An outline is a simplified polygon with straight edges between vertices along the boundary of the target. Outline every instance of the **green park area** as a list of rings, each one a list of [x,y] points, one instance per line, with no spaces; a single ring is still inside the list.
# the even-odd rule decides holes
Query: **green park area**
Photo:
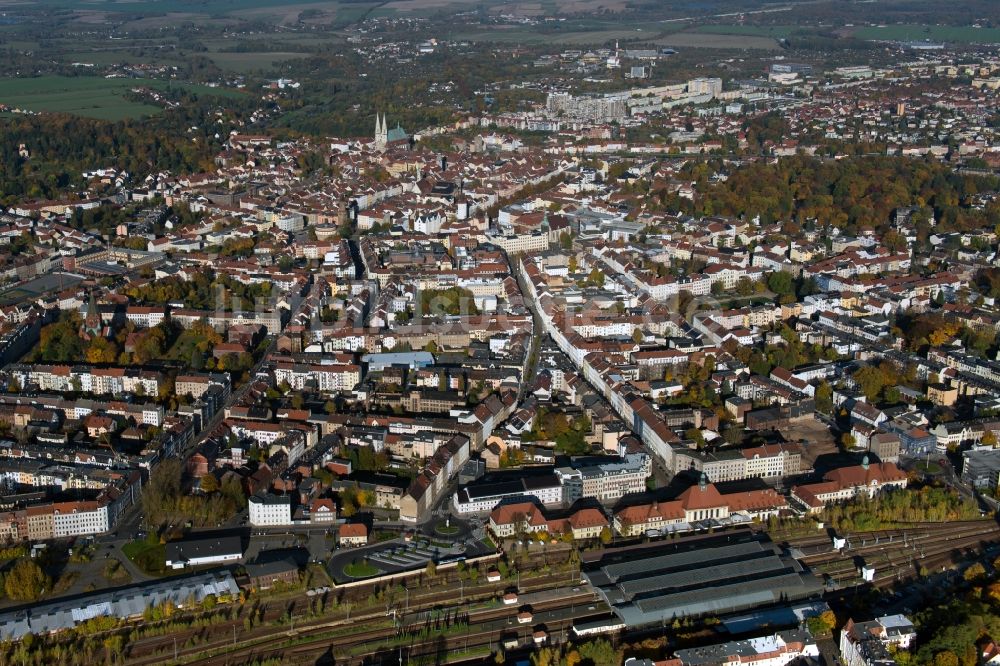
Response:
[[[932,462],[920,461],[916,466],[919,471],[929,474],[934,475],[942,473],[942,468],[939,464]]]
[[[855,38],[865,40],[904,41],[924,41],[979,44],[989,44],[1000,43],[1000,28],[965,26],[907,24],[860,26],[835,30],[844,34],[848,33]],[[767,37],[775,39],[787,38],[799,34],[820,31],[835,31],[834,27],[818,25],[767,25],[725,24],[703,24],[688,30],[688,34],[695,33],[749,37]]]
[[[747,36],[770,37],[778,39],[786,37],[798,30],[802,29],[802,26],[792,25],[754,25],[732,24],[708,24],[695,27],[688,32],[729,35]]]
[[[54,76],[44,76],[29,78],[7,78],[0,81],[0,103],[12,108],[38,112],[58,112],[98,119],[114,121],[159,114],[161,108],[155,105],[128,99],[127,94],[133,89],[142,87],[166,90],[171,88],[183,90],[190,93],[228,97],[241,94],[235,91],[177,82],[86,76],[76,77]]]
[[[153,575],[162,575],[166,574],[165,557],[165,546],[159,542],[158,538],[152,537],[144,540],[136,540],[125,544],[122,548],[123,553],[144,572]]]
[[[383,572],[365,560],[356,560],[344,566],[343,573],[347,576],[357,579],[368,578],[373,577]]]
[[[876,40],[919,41],[923,40],[960,43],[976,43],[985,44],[1000,43],[1000,28],[988,28],[968,26],[924,25],[902,25],[868,26],[854,28],[853,36],[860,39]]]
[[[456,526],[450,524],[446,521],[442,520],[435,525],[434,529],[437,534],[444,536],[452,536],[459,533],[460,529]]]

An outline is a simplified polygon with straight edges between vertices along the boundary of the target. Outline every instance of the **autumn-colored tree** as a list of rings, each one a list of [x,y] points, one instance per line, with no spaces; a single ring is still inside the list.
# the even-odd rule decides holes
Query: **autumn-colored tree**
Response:
[[[97,335],[90,343],[87,349],[85,357],[88,363],[97,364],[111,364],[117,361],[119,350],[113,342]]]
[[[558,656],[552,648],[542,648],[532,653],[530,660],[532,666],[558,666]]]
[[[836,626],[837,622],[836,617],[832,610],[829,609],[822,612],[819,617],[826,625],[831,632]]]
[[[105,653],[108,663],[114,663],[117,659],[122,649],[124,639],[121,635],[115,634],[105,638],[102,642],[105,649]]]
[[[950,650],[944,650],[934,655],[934,666],[960,666],[958,656]]]
[[[200,478],[200,487],[203,492],[208,493],[213,493],[219,490],[219,483],[217,478],[213,473],[209,472]]]
[[[985,576],[985,568],[981,563],[977,562],[971,565],[964,571],[963,576],[966,581],[972,582],[982,580]]]
[[[816,410],[828,414],[832,413],[833,405],[833,392],[830,384],[824,380],[819,385],[816,389],[814,397]]]
[[[940,346],[945,344],[956,336],[960,327],[956,322],[943,321],[940,326],[930,333],[928,340],[929,344],[933,346]]]
[[[9,598],[16,601],[37,601],[45,590],[50,590],[52,586],[52,578],[44,572],[36,562],[28,558],[20,558],[4,576],[4,591]]]

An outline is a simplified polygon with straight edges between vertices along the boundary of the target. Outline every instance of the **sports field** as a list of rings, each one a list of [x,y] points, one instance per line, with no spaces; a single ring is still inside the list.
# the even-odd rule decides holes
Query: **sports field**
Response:
[[[0,79],[0,102],[12,108],[41,112],[59,112],[111,121],[147,116],[159,113],[161,109],[157,106],[128,100],[124,95],[133,88],[142,87],[165,89],[172,86],[200,94],[227,97],[242,94],[234,91],[182,83],[140,79],[109,79],[93,76],[68,77],[56,76],[45,76],[32,78],[12,78]]]

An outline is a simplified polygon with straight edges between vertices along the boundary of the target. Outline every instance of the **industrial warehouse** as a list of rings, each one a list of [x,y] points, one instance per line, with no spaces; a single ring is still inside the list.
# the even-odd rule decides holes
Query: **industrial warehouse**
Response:
[[[191,602],[199,603],[205,598],[211,595],[217,598],[226,596],[235,597],[239,594],[239,588],[231,572],[222,570],[166,580],[158,580],[101,592],[47,602],[0,613],[0,640],[17,640],[28,634],[45,634],[75,627],[79,623],[98,617],[133,618],[141,617],[147,608],[159,606],[169,602],[180,608]]]
[[[583,575],[629,628],[672,622],[676,618],[715,616],[752,609],[759,610],[780,603],[800,600],[820,595],[821,582],[793,558],[785,554],[763,534],[755,534],[750,529],[610,550],[596,553],[592,561],[583,563]]]

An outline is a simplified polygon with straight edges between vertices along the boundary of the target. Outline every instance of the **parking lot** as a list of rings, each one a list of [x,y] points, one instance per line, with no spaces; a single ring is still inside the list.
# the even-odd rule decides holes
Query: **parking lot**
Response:
[[[438,562],[465,556],[465,548],[461,545],[452,545],[445,542],[433,541],[428,538],[418,537],[409,542],[401,538],[373,545],[357,548],[345,548],[334,554],[328,565],[328,573],[338,584],[357,579],[344,572],[345,567],[363,560],[379,574],[388,574],[421,569],[431,560]]]

